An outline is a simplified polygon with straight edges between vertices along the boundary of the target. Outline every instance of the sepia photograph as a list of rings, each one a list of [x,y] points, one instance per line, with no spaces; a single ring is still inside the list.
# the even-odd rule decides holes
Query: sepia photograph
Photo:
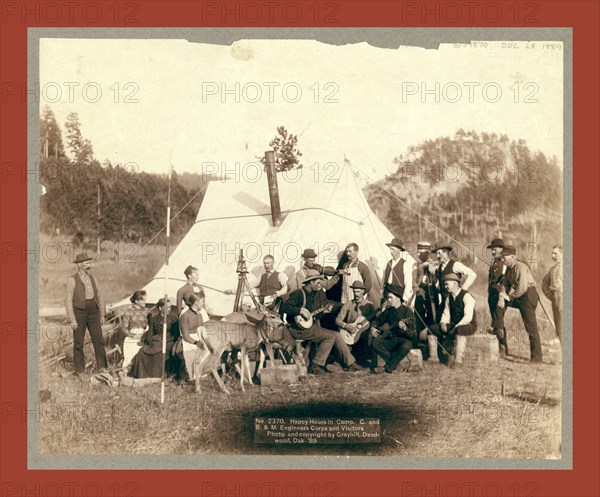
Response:
[[[296,468],[300,463],[315,469],[569,468],[571,464],[572,320],[571,121],[564,108],[570,100],[571,30],[526,30],[326,29],[222,29],[35,30],[30,35],[30,71],[38,77],[36,108],[29,108],[30,152],[38,170],[30,177],[29,232],[36,247],[35,286],[29,289],[29,315],[39,339],[29,342],[29,396],[36,399],[37,423],[30,423],[29,466],[81,469],[93,455],[95,468],[161,469]]]

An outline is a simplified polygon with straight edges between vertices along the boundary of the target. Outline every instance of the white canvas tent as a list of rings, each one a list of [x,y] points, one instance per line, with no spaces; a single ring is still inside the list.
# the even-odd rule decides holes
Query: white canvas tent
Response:
[[[301,267],[300,253],[306,248],[313,248],[318,254],[317,262],[324,266],[336,266],[339,257],[348,243],[353,242],[359,244],[359,258],[368,264],[372,272],[373,288],[370,295],[374,302],[379,302],[383,269],[390,256],[386,243],[392,240],[392,234],[375,215],[368,205],[350,165],[329,164],[329,168],[306,168],[277,175],[283,220],[278,227],[273,227],[266,173],[256,164],[241,171],[239,177],[209,183],[206,194],[193,226],[171,255],[168,273],[168,296],[174,300],[177,291],[185,282],[184,269],[191,264],[200,270],[200,283],[206,291],[206,307],[210,315],[223,316],[233,311],[234,295],[226,295],[222,291],[236,288],[238,279],[236,271],[239,248],[243,249],[249,271],[248,280],[259,277],[262,267],[262,258],[269,253],[275,256],[275,268],[290,277]],[[165,266],[144,288],[148,295],[148,302],[155,302],[164,295]],[[404,251],[405,258],[412,264],[415,260]]]

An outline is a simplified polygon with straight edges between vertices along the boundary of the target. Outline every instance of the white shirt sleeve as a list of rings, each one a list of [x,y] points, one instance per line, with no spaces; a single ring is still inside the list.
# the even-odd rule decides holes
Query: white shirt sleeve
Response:
[[[455,261],[453,267],[453,271],[458,274],[467,276],[464,282],[461,286],[462,290],[467,290],[475,281],[477,276],[475,272],[459,261]]]
[[[450,322],[450,318],[449,299],[447,298],[446,297],[444,305],[444,309],[440,320],[440,324],[449,324]]]
[[[413,273],[414,267],[408,262],[404,264],[404,301],[407,306],[413,293]]]
[[[457,326],[466,325],[472,322],[475,305],[475,300],[471,294],[466,294],[463,301],[464,303],[464,315],[462,319],[455,325]]]
[[[284,272],[279,272],[278,276],[278,280],[282,287],[280,290],[276,292],[276,295],[280,297],[284,295],[288,292],[288,287],[287,282],[288,280]]]

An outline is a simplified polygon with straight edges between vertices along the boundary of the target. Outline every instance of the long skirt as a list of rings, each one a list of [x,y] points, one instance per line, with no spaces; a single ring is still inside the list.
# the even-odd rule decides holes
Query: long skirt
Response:
[[[144,329],[133,329],[129,331],[135,336],[133,337],[126,337],[124,341],[123,348],[123,361],[122,368],[127,368],[131,363],[135,355],[137,354],[141,347],[142,346],[138,344],[144,332]]]

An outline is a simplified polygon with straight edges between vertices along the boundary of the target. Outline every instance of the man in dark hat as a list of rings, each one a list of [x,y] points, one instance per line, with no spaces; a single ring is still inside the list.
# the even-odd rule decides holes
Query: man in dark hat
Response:
[[[562,343],[562,317],[563,307],[562,303],[563,291],[563,280],[562,257],[563,249],[562,245],[555,245],[552,250],[551,256],[555,264],[550,269],[544,278],[542,284],[542,290],[546,297],[551,301],[555,328],[558,340]]]
[[[505,244],[501,238],[495,238],[491,242],[486,248],[491,249],[493,259],[490,265],[488,280],[488,304],[492,321],[491,328],[491,333],[497,336],[499,346],[500,356],[504,357],[508,355],[508,349],[506,337],[506,332],[504,324],[504,316],[505,308],[498,306],[499,295],[503,287],[502,288],[506,268],[501,254]]]
[[[409,302],[413,293],[413,268],[411,264],[407,264],[405,259],[402,257],[402,253],[406,251],[402,241],[397,238],[393,238],[391,242],[386,244],[389,248],[392,258],[387,263],[384,269],[383,278],[383,282],[382,297],[384,302],[387,298],[387,288],[391,285],[396,285],[403,288],[403,298],[404,302]]]
[[[376,318],[371,327],[372,346],[376,353],[386,361],[384,371],[391,374],[396,367],[408,354],[415,345],[417,339],[414,314],[410,308],[403,304],[404,289],[397,285],[389,285],[387,299],[388,307]],[[382,372],[378,367],[370,370],[376,374]]]
[[[322,266],[316,263],[317,254],[313,249],[309,248],[304,250],[301,256],[303,260],[303,264],[300,270],[297,271],[293,277],[288,280],[288,285],[291,291],[302,288],[304,279],[306,278],[309,270],[315,270],[322,274],[324,269]],[[328,290],[338,283],[340,279],[340,275],[336,272],[328,279],[323,277],[322,286],[323,289]]]
[[[498,306],[502,307],[506,306],[518,309],[524,322],[525,328],[529,336],[530,346],[530,358],[531,362],[538,363],[542,363],[542,354],[541,341],[538,329],[536,315],[536,310],[539,300],[539,296],[535,285],[535,281],[527,265],[516,259],[516,248],[513,246],[505,246],[502,251],[503,262],[506,264],[507,268],[502,288],[499,294]]]
[[[326,312],[330,312],[333,306],[323,291],[323,276],[317,270],[309,269],[300,289],[294,290],[282,306],[282,310],[287,316],[287,321],[291,325],[290,332],[294,339],[318,343],[318,349],[309,369],[309,373],[318,375],[327,372],[326,363],[332,348],[335,345],[349,371],[359,371],[363,369],[355,363],[355,358],[339,333],[321,328],[319,320]],[[300,317],[306,320],[313,319],[313,324],[309,327],[300,325],[296,318]]]
[[[462,278],[461,288],[467,290],[474,282],[476,278],[476,273],[464,264],[450,258],[450,253],[454,248],[449,244],[436,244],[433,249],[439,264],[436,270],[436,277],[439,288],[439,293],[441,298],[440,305],[443,306],[447,291],[444,283],[446,275],[453,273]]]
[[[86,328],[88,329],[94,349],[96,362],[96,371],[103,372],[107,367],[107,362],[104,339],[101,327],[105,320],[105,307],[101,292],[94,277],[91,273],[91,266],[92,258],[82,253],[76,256],[74,262],[77,266],[77,272],[67,280],[65,303],[68,318],[74,333],[74,348],[73,357],[75,374],[78,375],[85,372],[84,340]]]
[[[376,307],[365,297],[366,287],[363,282],[356,280],[351,286],[354,296],[353,300],[345,303],[342,307],[335,321],[336,325],[340,328],[340,333],[342,337],[346,337],[346,341],[355,356],[370,367],[375,367],[377,364],[372,362],[376,358],[369,344],[369,334],[364,332],[370,328],[370,320],[374,318],[376,314]],[[352,341],[351,345],[348,341]]]
[[[432,333],[442,345],[441,362],[453,365],[462,365],[466,349],[466,336],[474,335],[477,330],[477,324],[474,297],[467,291],[460,287],[460,279],[457,274],[449,273],[444,276],[444,284],[447,295],[444,302],[444,306],[439,325],[433,325],[430,329]]]

